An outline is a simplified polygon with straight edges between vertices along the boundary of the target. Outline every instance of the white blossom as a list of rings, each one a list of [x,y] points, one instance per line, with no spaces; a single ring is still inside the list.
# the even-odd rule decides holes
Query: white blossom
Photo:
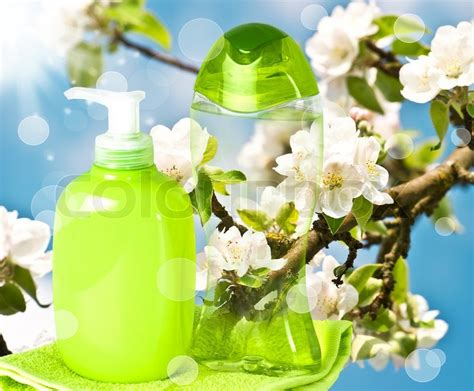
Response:
[[[418,327],[414,328],[417,339],[417,348],[431,348],[436,345],[438,341],[444,337],[448,330],[448,325],[444,320],[436,319],[439,314],[439,310],[429,310],[429,306],[428,303],[424,297],[420,295],[411,295],[409,300],[412,310],[416,317],[415,321],[420,323]],[[413,331],[409,318],[407,303],[401,303],[399,307],[402,318],[399,322],[400,325],[406,332]]]
[[[322,270],[314,273],[312,267],[308,266],[306,270],[307,272],[306,279],[307,287],[317,293],[317,300],[316,304],[310,302],[311,311],[313,319],[317,320],[332,319],[340,319],[357,305],[359,299],[357,290],[351,285],[347,283],[343,277],[344,282],[339,288],[333,283],[334,275],[334,269],[341,265],[331,256],[325,256],[323,253]]]
[[[421,56],[417,59],[406,64],[400,69],[400,80],[404,87],[401,93],[407,99],[419,103],[425,103],[431,100],[442,90],[448,90],[458,86],[468,86],[474,83],[474,53],[473,24],[468,22],[460,22],[457,27],[449,26],[443,26],[438,29],[431,43],[431,50],[428,56]]]
[[[327,215],[334,218],[340,218],[345,216],[351,211],[353,204],[353,200],[362,194],[364,183],[362,175],[354,165],[337,157],[333,157],[325,161],[323,171],[321,193],[319,198],[318,209]]]
[[[285,197],[279,189],[271,186],[266,186],[263,191],[260,200],[260,206],[259,210],[267,214],[270,218],[275,219],[281,207],[286,201]]]
[[[318,182],[321,172],[321,150],[320,146],[321,140],[318,140],[318,135],[313,126],[310,131],[301,130],[290,137],[290,143],[291,153],[286,154],[277,158],[276,161],[277,165],[274,170],[286,178],[279,186],[287,199],[295,201],[295,206],[299,213],[299,219],[296,230],[298,236],[304,233],[308,227],[310,222],[314,220],[314,213],[319,184]]]
[[[200,252],[202,253],[197,254],[196,261],[196,291],[202,291],[214,287],[217,281],[221,274],[218,266],[214,263],[210,262],[206,256],[205,252]]]
[[[0,206],[0,260],[6,259],[19,266],[28,269],[36,277],[41,277],[51,271],[51,252],[46,252],[50,239],[50,229],[48,225],[42,222],[32,220],[25,218],[18,218],[17,212],[9,212],[2,206]]]
[[[267,268],[271,270],[278,270],[286,264],[286,259],[271,259],[271,250],[266,240],[265,234],[261,232],[255,232],[248,230],[242,235],[237,228],[234,226],[223,232],[216,230],[211,236],[209,240],[209,245],[204,248],[208,262],[216,265],[222,270],[231,271],[235,271],[239,277],[244,276],[250,268],[256,269],[263,268]]]
[[[416,342],[415,349],[431,349],[445,336],[448,330],[448,325],[444,320],[438,319],[439,311],[435,310],[430,310],[427,301],[423,296],[409,294],[408,301],[397,305],[396,312],[398,317],[397,321],[398,327],[396,331],[388,337],[393,337],[400,333],[412,336]],[[407,358],[403,357],[399,355],[395,345],[390,344],[390,340],[385,344],[379,344],[383,348],[376,355],[368,360],[369,364],[378,371],[383,370],[391,360],[397,369],[405,365],[414,367],[419,366],[419,358],[416,350]],[[408,311],[408,305],[410,305],[410,311]],[[358,330],[360,333],[364,330]]]
[[[290,136],[302,127],[298,121],[280,121],[262,120],[255,123],[255,131],[248,142],[244,145],[238,157],[238,162],[240,166],[246,170],[249,180],[269,180],[274,179],[276,173],[272,170],[276,157],[283,154],[288,145]]]
[[[388,183],[388,171],[376,164],[380,150],[380,146],[373,137],[367,141],[360,137],[353,119],[349,117],[337,117],[325,120],[324,141],[324,161],[321,173],[319,166],[321,161],[318,157],[319,153],[317,135],[312,131],[299,131],[290,138],[291,153],[281,156],[276,159],[277,166],[274,170],[287,177],[280,186],[294,189],[295,204],[298,210],[312,211],[314,209],[334,218],[342,218],[352,210],[353,200],[362,194],[370,201],[378,205],[393,202],[389,195],[379,191]]]
[[[474,83],[474,27],[472,23],[466,22],[460,22],[457,27],[449,26],[443,26],[438,29],[431,43],[431,51],[429,54],[432,64],[441,74],[438,80],[438,85],[440,89],[450,89],[459,86],[468,86]]]
[[[317,72],[323,76],[337,77],[346,74],[351,68],[354,61],[359,53],[358,41],[356,37],[351,35],[343,25],[336,23],[329,17],[324,17],[321,21],[318,27],[318,31],[306,43],[306,52],[311,60],[311,64]]]
[[[359,53],[359,39],[366,36],[372,35],[378,31],[378,26],[373,23],[374,19],[380,15],[380,9],[376,6],[374,0],[367,3],[360,1],[352,1],[345,9],[341,6],[336,6],[330,16],[323,17],[318,25],[318,31],[306,42],[306,53],[310,57],[312,65],[319,74],[325,77],[337,77],[348,73]]]
[[[336,117],[341,117],[348,114],[352,106],[356,104],[354,100],[350,95],[347,86],[347,78],[343,75],[338,77],[330,77],[322,78],[319,82],[320,91],[324,101],[324,120],[330,119]]]
[[[295,184],[310,182],[316,183],[318,172],[319,174],[318,166],[319,160],[317,155],[320,155],[319,148],[319,144],[316,132],[312,129],[311,131],[301,130],[290,137],[290,143],[291,153],[277,157],[276,161],[277,165],[274,169],[280,174],[287,177],[286,182],[291,182]]]
[[[358,138],[359,133],[358,133],[355,122],[349,117],[337,117],[325,120],[324,135],[324,155],[326,160],[336,155],[342,159],[352,162],[354,156],[356,143]]]
[[[153,139],[154,147],[154,160],[156,165],[159,170],[173,178],[182,185],[187,192],[191,192],[196,185],[196,181],[193,175],[193,169],[201,162],[209,140],[209,135],[206,129],[201,127],[197,122],[189,118],[183,118],[175,124],[171,130],[165,126],[161,125],[157,125],[151,129],[151,135]]]
[[[337,22],[343,26],[346,26],[351,35],[360,38],[374,34],[378,31],[378,26],[373,21],[381,14],[381,10],[376,5],[375,1],[372,0],[367,3],[363,1],[351,1],[345,9],[339,5],[334,8],[331,14],[331,18],[333,22]]]
[[[373,204],[378,205],[393,203],[393,200],[389,194],[379,191],[387,185],[389,177],[388,171],[383,167],[377,164],[376,164],[380,151],[381,147],[378,141],[373,137],[363,137],[356,140],[356,151],[354,159],[354,162],[357,166],[364,179],[362,194],[365,198]]]
[[[440,92],[439,81],[442,73],[435,67],[431,58],[427,56],[420,56],[417,60],[411,61],[401,67],[400,72],[400,81],[403,85],[403,88],[400,93],[407,99],[417,103],[425,103],[433,99]]]

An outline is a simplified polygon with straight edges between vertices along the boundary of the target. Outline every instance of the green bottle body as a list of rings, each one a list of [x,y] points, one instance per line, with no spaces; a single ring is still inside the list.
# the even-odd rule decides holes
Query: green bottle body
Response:
[[[54,301],[58,347],[65,362],[72,370],[85,377],[102,381],[125,383],[143,382],[167,377],[167,365],[174,356],[187,354],[191,341],[194,311],[195,267],[195,242],[192,209],[189,197],[175,181],[156,170],[155,166],[134,170],[111,170],[94,165],[90,171],[72,181],[64,190],[58,202],[55,224],[53,271]]]

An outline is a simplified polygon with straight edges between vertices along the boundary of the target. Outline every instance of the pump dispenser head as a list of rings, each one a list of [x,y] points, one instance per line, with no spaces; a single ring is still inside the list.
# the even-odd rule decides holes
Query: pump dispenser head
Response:
[[[95,164],[99,166],[115,169],[137,169],[149,166],[153,164],[153,144],[150,136],[139,131],[139,102],[145,98],[145,93],[142,91],[118,92],[96,89],[79,87],[75,87],[65,91],[65,96],[69,99],[83,99],[101,104],[108,108],[108,129],[106,133],[98,136],[96,139],[95,154]]]

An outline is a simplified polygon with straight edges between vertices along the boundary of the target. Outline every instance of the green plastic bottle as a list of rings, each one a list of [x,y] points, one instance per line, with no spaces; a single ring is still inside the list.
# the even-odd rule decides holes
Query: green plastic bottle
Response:
[[[194,311],[195,269],[195,242],[192,209],[189,197],[178,183],[158,171],[153,163],[153,147],[151,137],[138,131],[139,101],[145,97],[143,91],[121,93],[73,87],[64,94],[70,99],[85,99],[106,105],[109,110],[109,130],[96,138],[95,162],[91,170],[73,180],[65,189],[58,202],[55,224],[53,271],[54,301],[58,347],[64,361],[72,370],[85,377],[101,381],[125,383],[141,382],[167,378],[167,364],[176,356],[187,354],[191,342]]]
[[[305,131],[314,136],[307,148],[314,151],[314,178],[304,180],[309,196],[304,207],[298,206],[301,216],[314,216],[314,202],[319,196],[317,183],[321,175],[323,151],[323,117],[321,99],[315,76],[300,47],[288,34],[272,26],[259,23],[250,23],[238,26],[228,31],[215,42],[201,66],[195,85],[190,116],[219,141],[217,152],[211,164],[226,170],[238,169],[246,175],[246,181],[227,187],[230,195],[216,194],[216,199],[234,216],[238,216],[239,199],[245,199],[244,208],[255,212],[267,185],[274,187],[292,201],[296,199],[297,189],[280,187],[285,178],[272,169],[277,165],[276,158],[290,152],[290,137],[300,131]],[[197,360],[213,369],[225,371],[239,371],[283,377],[314,373],[319,369],[321,361],[321,348],[312,323],[310,310],[317,301],[307,292],[305,280],[305,263],[310,260],[302,256],[300,262],[293,265],[284,273],[253,272],[253,276],[263,273],[263,278],[252,277],[243,283],[231,273],[221,273],[216,281],[215,271],[210,269],[204,302],[193,340],[193,355]],[[264,232],[268,241],[280,244],[273,247],[272,258],[286,257],[295,236],[285,235],[281,228],[254,228]],[[306,222],[299,227],[301,236],[311,228],[312,218],[306,218]],[[205,225],[206,232],[221,230],[215,221],[210,220]],[[235,264],[242,260],[235,256]]]

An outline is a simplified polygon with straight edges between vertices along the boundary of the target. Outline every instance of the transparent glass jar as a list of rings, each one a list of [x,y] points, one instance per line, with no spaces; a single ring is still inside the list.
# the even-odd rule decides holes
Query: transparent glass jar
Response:
[[[323,149],[322,109],[315,77],[300,48],[287,34],[271,26],[254,23],[236,27],[223,35],[214,45],[202,66],[196,82],[191,115],[217,142],[217,152],[205,169],[212,181],[214,193],[211,200],[212,217],[203,224],[208,240],[203,247],[209,268],[206,291],[202,293],[203,305],[194,337],[192,353],[196,359],[214,369],[242,371],[278,376],[296,375],[317,370],[320,363],[320,348],[312,323],[305,281],[306,247],[305,234],[311,226],[321,169]],[[310,144],[305,146],[314,153],[308,156],[314,171],[310,181],[286,187],[285,176],[274,170],[277,157],[291,152],[290,137],[300,131],[305,132]],[[195,174],[198,184],[195,190],[196,199],[206,200],[206,186],[200,182],[202,178],[196,169]],[[302,187],[312,194],[301,204]],[[203,207],[202,201],[194,203],[198,209]]]

